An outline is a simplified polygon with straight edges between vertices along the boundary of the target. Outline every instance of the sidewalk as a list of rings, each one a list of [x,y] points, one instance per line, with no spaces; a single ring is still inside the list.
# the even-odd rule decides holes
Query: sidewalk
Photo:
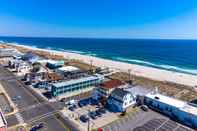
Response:
[[[7,99],[10,105],[13,109],[13,112],[9,113],[4,116],[6,116],[14,114],[18,111],[18,109],[12,101],[8,94],[7,93],[4,89],[2,85],[1,84],[0,82],[0,93],[3,93]]]

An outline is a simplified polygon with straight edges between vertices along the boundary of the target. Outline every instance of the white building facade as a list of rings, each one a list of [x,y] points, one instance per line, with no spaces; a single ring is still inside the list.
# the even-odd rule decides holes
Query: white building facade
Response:
[[[190,126],[194,128],[197,128],[197,107],[189,105],[189,104],[183,101],[177,100],[177,99],[166,96],[156,93],[150,93],[145,96],[145,101],[144,101],[146,105],[153,109],[163,113],[167,115],[172,118],[182,122],[183,123]]]

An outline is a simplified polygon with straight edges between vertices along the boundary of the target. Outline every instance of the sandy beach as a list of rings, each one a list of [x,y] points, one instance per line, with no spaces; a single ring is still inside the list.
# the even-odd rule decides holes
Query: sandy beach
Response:
[[[93,65],[99,67],[107,67],[119,70],[123,72],[128,72],[129,68],[131,70],[131,74],[135,74],[134,75],[143,77],[148,78],[154,80],[160,81],[164,81],[171,82],[184,85],[193,87],[197,86],[197,75],[193,75],[181,73],[154,68],[142,66],[140,65],[130,64],[122,62],[115,61],[109,60],[104,59],[91,56],[88,56],[75,53],[59,51],[52,50],[46,49],[41,49],[33,47],[21,45],[14,45],[20,47],[27,48],[31,50],[36,50],[50,52],[48,53],[62,55],[67,59],[74,59],[82,61],[85,63],[90,64],[92,60],[92,63]]]

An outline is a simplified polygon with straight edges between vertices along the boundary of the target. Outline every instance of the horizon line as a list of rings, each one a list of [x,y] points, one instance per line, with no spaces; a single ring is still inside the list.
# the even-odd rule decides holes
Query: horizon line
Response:
[[[126,38],[128,37],[123,38],[125,37],[118,37],[120,38],[116,37],[77,37],[79,36],[68,37],[64,36],[66,37],[60,36],[19,36],[9,35],[11,36],[7,35],[0,35],[0,37],[8,37],[23,38],[52,38],[67,39],[110,39],[125,40],[197,40],[197,37],[196,39],[192,38],[193,39],[187,38],[155,38],[151,37],[151,38],[142,37],[140,38],[141,37]]]

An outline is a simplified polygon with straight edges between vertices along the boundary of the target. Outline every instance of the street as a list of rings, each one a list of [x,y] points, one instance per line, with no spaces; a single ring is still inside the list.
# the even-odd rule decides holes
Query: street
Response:
[[[66,123],[63,121],[64,119],[59,120],[61,116],[58,117],[59,119],[57,119],[56,115],[60,109],[62,109],[63,105],[61,103],[57,102],[49,102],[47,101],[38,94],[31,89],[20,81],[20,78],[16,78],[13,73],[4,68],[4,67],[0,66],[0,81],[5,90],[10,97],[17,106],[18,110],[18,112],[17,113],[6,116],[6,119],[8,123],[8,128],[16,125],[19,124],[27,123],[33,126],[35,122],[42,121],[46,123],[47,126],[51,125],[47,128],[51,130],[51,126],[52,127],[59,130],[57,131],[74,130],[78,130],[73,123],[68,124],[72,127],[68,127]]]

